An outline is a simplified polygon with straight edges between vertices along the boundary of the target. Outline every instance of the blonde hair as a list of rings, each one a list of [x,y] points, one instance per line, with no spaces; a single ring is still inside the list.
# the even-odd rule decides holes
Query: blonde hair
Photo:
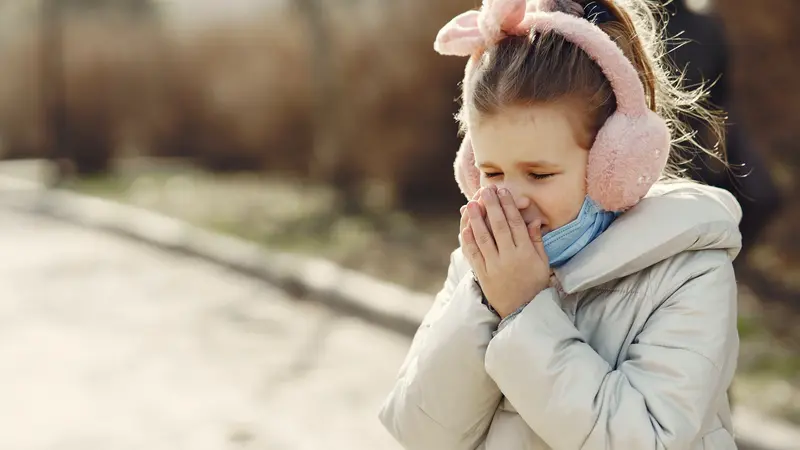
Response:
[[[599,130],[616,109],[616,100],[610,83],[597,64],[581,49],[553,31],[541,33],[534,31],[526,36],[509,36],[472,59],[473,69],[463,88],[462,107],[457,117],[465,132],[467,112],[477,113],[478,117],[492,115],[511,107],[568,100],[584,107],[588,149]],[[599,24],[600,28],[614,40],[636,69],[644,87],[648,106],[667,121],[672,137],[669,161],[661,177],[668,179],[685,178],[686,165],[696,153],[704,153],[724,163],[724,115],[706,104],[708,89],[703,85],[691,90],[682,87],[683,73],[678,72],[666,54],[664,33],[666,12],[661,5],[651,0],[595,0],[608,8],[615,20]],[[689,123],[703,123],[717,144],[710,148],[705,147]],[[583,5],[589,1],[578,1]]]

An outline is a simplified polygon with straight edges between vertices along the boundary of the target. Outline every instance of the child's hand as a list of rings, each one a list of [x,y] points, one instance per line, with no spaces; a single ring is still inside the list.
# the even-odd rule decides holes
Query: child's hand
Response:
[[[538,220],[527,227],[509,191],[501,191],[499,196],[497,189],[492,186],[479,190],[480,201],[487,212],[485,220],[481,205],[475,200],[469,202],[462,218],[462,227],[461,236],[464,253],[477,277],[486,298],[502,319],[528,302],[549,285],[550,271],[541,236],[541,224]],[[490,224],[492,232],[486,222]]]

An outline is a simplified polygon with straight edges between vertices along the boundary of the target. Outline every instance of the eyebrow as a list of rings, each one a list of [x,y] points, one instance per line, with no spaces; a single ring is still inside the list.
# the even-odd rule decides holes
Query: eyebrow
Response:
[[[525,168],[535,167],[542,168],[551,168],[556,166],[556,164],[542,160],[537,161],[525,161],[517,163],[517,166],[524,169]],[[487,161],[482,163],[477,167],[482,168],[495,168],[500,167],[495,164],[489,161]]]

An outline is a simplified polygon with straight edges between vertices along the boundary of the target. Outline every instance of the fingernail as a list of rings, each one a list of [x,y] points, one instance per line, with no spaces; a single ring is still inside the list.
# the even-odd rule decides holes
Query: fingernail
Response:
[[[507,189],[503,188],[502,188],[498,190],[499,195],[503,197],[507,196],[509,195],[509,191]]]
[[[463,214],[466,209],[466,206],[462,206],[461,208],[460,206],[460,213]]]
[[[491,189],[487,189],[482,192],[482,197],[483,199],[487,199],[491,198],[493,194],[493,190]]]

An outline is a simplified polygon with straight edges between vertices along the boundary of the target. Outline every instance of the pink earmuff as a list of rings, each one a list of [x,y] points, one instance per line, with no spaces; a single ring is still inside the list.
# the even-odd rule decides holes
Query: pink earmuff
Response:
[[[508,21],[498,17],[498,12],[516,11],[526,0],[484,0],[484,9],[479,13],[473,11],[458,16],[440,31],[434,48],[442,54],[469,56],[493,41],[497,41],[506,35],[523,35],[533,30],[537,32],[553,31],[558,33],[584,51],[596,62],[608,79],[617,99],[617,109],[600,130],[590,151],[587,172],[587,194],[604,209],[610,211],[622,211],[635,205],[661,176],[669,155],[670,133],[665,120],[648,108],[643,86],[634,67],[608,35],[594,24],[583,18],[560,12],[541,10],[548,1],[527,2],[527,12],[517,24],[508,25]],[[480,173],[476,167],[468,130],[454,161],[455,178],[462,192],[470,200],[480,186]],[[481,31],[491,27],[479,24],[504,24],[499,32],[495,26],[492,36]],[[471,69],[467,66],[467,79]]]

